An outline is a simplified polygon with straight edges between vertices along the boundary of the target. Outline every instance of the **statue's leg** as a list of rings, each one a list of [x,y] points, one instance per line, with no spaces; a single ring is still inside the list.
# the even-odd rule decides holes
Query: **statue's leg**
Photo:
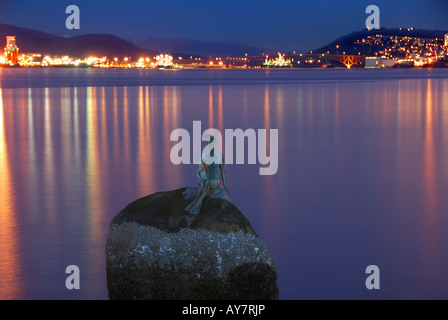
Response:
[[[206,175],[204,171],[202,170],[198,170],[197,174],[198,182],[198,191],[196,196],[194,200],[184,208],[186,209],[184,210],[189,211],[196,205],[204,186],[204,184],[206,180]]]
[[[198,181],[198,191],[194,200],[186,206],[184,210],[189,211],[195,206],[198,200],[200,195],[202,192],[204,185],[204,181],[202,180],[200,181]]]
[[[186,206],[184,210],[188,211],[192,210],[191,209],[194,205],[196,201],[196,198]]]
[[[194,202],[194,206],[193,204],[188,211],[193,214],[198,214],[200,211],[202,204],[202,202],[207,193],[210,188],[210,180],[206,180],[203,185],[202,189],[201,189],[200,193],[198,193],[197,197]]]
[[[198,189],[198,193],[192,202],[189,203],[185,208],[186,211],[190,211],[194,206],[196,206],[197,201],[200,193],[201,193],[202,188],[200,189]]]

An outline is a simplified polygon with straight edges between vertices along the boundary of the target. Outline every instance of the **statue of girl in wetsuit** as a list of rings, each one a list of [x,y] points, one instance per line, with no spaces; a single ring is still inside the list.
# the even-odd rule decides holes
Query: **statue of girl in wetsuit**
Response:
[[[202,154],[201,161],[197,170],[198,188],[198,192],[196,198],[184,209],[193,214],[198,214],[200,211],[204,197],[220,187],[222,181],[225,191],[229,194],[226,184],[226,178],[222,155],[215,152],[213,147],[209,154]],[[209,144],[210,144],[214,141],[214,137],[210,135]]]

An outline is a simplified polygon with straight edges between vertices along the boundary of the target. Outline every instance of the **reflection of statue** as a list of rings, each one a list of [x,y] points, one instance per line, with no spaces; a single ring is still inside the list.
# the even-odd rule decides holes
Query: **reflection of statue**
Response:
[[[222,180],[225,191],[229,194],[226,184],[226,180],[225,171],[223,163],[222,155],[214,152],[214,147],[209,154],[202,155],[200,164],[197,170],[198,188],[198,192],[194,201],[189,204],[185,209],[186,210],[193,214],[198,214],[200,211],[204,197],[210,192],[208,191],[213,191],[219,188]],[[209,140],[209,144],[214,141],[214,137],[212,135]]]

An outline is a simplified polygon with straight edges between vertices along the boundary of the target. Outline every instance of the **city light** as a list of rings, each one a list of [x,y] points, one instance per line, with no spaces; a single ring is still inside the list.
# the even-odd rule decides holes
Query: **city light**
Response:
[[[172,67],[173,65],[173,57],[170,55],[166,54],[162,54],[157,56],[156,55],[157,66],[162,67]]]
[[[406,36],[384,35],[371,33],[353,42],[354,48],[336,44],[334,53],[329,50],[324,53],[303,53],[285,54],[278,52],[277,56],[270,56],[264,53],[260,56],[249,57],[247,53],[239,57],[214,57],[204,58],[191,56],[187,58],[179,56],[174,57],[168,54],[160,54],[153,57],[141,56],[135,59],[129,56],[121,57],[98,57],[92,56],[84,58],[73,58],[68,55],[58,56],[43,56],[39,53],[19,53],[16,36],[8,36],[4,50],[4,55],[0,56],[0,66],[37,67],[60,67],[115,68],[132,68],[149,69],[158,68],[162,69],[197,68],[265,68],[275,67],[279,68],[308,67],[321,67],[325,68],[332,65],[332,61],[342,63],[347,67],[385,68],[394,67],[419,67],[448,66],[448,34],[435,39]],[[367,46],[374,49],[369,57],[364,56],[361,46]],[[349,50],[357,50],[353,53]],[[409,27],[409,31],[414,29]]]
[[[13,66],[18,65],[18,55],[19,49],[16,44],[16,37],[14,36],[7,36],[6,39],[6,45],[4,51],[5,63],[10,65]]]
[[[290,66],[291,64],[291,60],[285,60],[285,56],[284,54],[278,53],[278,57],[274,59],[270,59],[266,58],[265,61],[264,65],[270,67],[268,66],[281,67]]]
[[[139,68],[144,68],[145,66],[145,60],[144,58],[140,58],[136,64],[136,67]]]

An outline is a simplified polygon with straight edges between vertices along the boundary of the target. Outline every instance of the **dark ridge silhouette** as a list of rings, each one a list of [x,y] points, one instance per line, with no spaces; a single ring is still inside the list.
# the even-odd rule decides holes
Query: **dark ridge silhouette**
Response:
[[[150,50],[163,50],[169,52],[183,52],[188,53],[194,56],[209,57],[241,57],[247,54],[250,56],[257,56],[262,54],[263,49],[246,45],[242,43],[234,41],[205,41],[180,38],[160,37],[145,37],[147,38],[129,39],[136,46]],[[270,48],[263,48],[266,50],[276,52],[276,51]]]
[[[130,57],[134,59],[141,57],[152,57],[160,52],[153,50],[142,49],[123,39],[110,34],[91,34],[78,36],[67,38],[43,32],[5,24],[0,24],[0,49],[4,48],[6,41],[6,36],[16,36],[16,41],[21,53],[40,53],[44,55],[58,56],[67,55],[79,58],[85,58],[89,56],[96,56],[101,57],[106,56],[110,58],[117,57]]]
[[[152,37],[131,40],[133,43],[113,35],[107,34],[92,34],[70,37],[63,37],[40,31],[0,23],[0,51],[5,46],[6,36],[14,35],[17,39],[17,44],[21,52],[32,53],[39,53],[52,56],[59,55],[68,55],[73,57],[82,58],[93,56],[115,58],[130,57],[135,60],[141,57],[152,57],[162,52],[185,58],[191,55],[204,57],[213,56],[243,56],[246,52],[249,56],[260,55],[263,49],[247,46],[237,42],[213,42],[190,40],[175,38],[160,38]],[[380,48],[367,45],[355,45],[356,41],[368,35],[399,36],[407,36],[433,39],[437,38],[442,39],[448,31],[415,29],[397,28],[392,29],[386,28],[356,31],[335,40],[326,46],[313,50],[313,53],[338,53],[346,52],[346,54],[369,54]],[[336,51],[336,44],[340,45]]]
[[[377,50],[382,49],[374,46],[355,44],[355,42],[369,35],[396,36],[405,36],[422,38],[433,39],[438,38],[443,40],[445,35],[448,31],[433,30],[415,29],[409,30],[406,28],[392,28],[394,29],[386,28],[377,29],[356,31],[336,39],[326,46],[313,50],[313,53],[327,53],[334,54],[344,52],[347,54],[358,54],[359,51],[362,54],[368,54]],[[340,45],[338,49],[336,49],[336,45]]]

